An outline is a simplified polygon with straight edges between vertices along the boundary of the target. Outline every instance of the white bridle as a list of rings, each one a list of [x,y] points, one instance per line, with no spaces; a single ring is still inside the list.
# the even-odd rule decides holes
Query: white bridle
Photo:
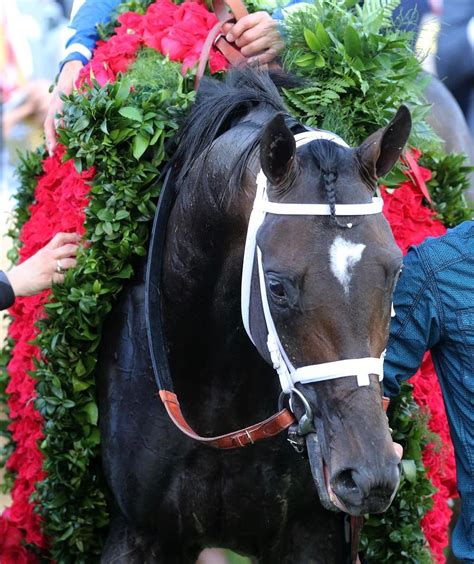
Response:
[[[262,169],[257,176],[257,186],[255,199],[248,226],[243,265],[241,297],[242,318],[248,336],[254,342],[250,329],[249,317],[251,286],[255,253],[257,254],[257,261],[261,299],[268,332],[267,344],[273,366],[278,373],[283,393],[290,393],[297,382],[304,383],[316,382],[356,375],[358,386],[370,385],[369,374],[379,375],[379,380],[383,379],[383,355],[379,358],[369,357],[343,360],[295,368],[290,361],[279,339],[269,306],[263,269],[261,252],[256,243],[257,232],[264,220],[267,213],[286,215],[315,215],[326,216],[331,214],[330,206],[325,204],[289,204],[269,202],[267,192],[267,179]],[[383,203],[382,198],[374,197],[371,203],[363,204],[335,204],[335,214],[339,216],[358,216],[382,213]],[[332,133],[320,130],[306,132],[295,135],[296,148],[315,140],[325,139],[345,147],[349,147],[342,139]]]

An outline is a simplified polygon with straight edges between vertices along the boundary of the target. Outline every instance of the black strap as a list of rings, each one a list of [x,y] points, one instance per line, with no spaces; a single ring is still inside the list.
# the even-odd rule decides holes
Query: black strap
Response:
[[[145,317],[148,343],[155,380],[159,390],[173,391],[173,386],[168,359],[161,312],[161,283],[164,248],[168,222],[174,198],[174,189],[170,180],[171,168],[167,168],[155,215],[149,245],[146,269],[145,288]]]

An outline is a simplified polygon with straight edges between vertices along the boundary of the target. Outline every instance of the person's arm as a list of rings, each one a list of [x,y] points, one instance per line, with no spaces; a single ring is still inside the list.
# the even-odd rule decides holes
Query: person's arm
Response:
[[[391,322],[390,333],[384,365],[384,393],[390,397],[397,395],[400,390],[400,383],[411,377],[421,365],[425,352],[432,348],[441,338],[440,308],[433,282],[423,262],[422,253],[419,249],[411,249],[405,258],[403,271],[395,289],[393,302],[395,314]]]
[[[97,24],[109,21],[113,12],[118,6],[121,0],[87,0],[83,2],[75,0],[72,20],[69,26],[73,32],[66,44],[66,54],[60,64],[60,73],[52,95],[44,125],[46,145],[48,151],[51,156],[56,146],[56,116],[61,113],[63,104],[61,94],[69,95],[73,90],[81,69],[89,61],[98,39]],[[78,4],[82,5],[77,9]]]
[[[76,265],[76,254],[80,237],[75,233],[57,233],[50,242],[21,264],[15,266],[6,273],[0,270],[0,310],[10,307],[17,296],[30,296],[51,287],[53,283],[63,283],[65,271]]]
[[[60,71],[66,62],[73,60],[79,60],[84,66],[90,59],[98,39],[97,25],[105,23],[111,19],[111,15],[121,2],[121,0],[87,0],[83,2],[75,0],[72,12],[72,17],[69,27],[73,32],[66,44],[66,51],[65,56],[60,64]],[[76,7],[80,4],[79,8]]]

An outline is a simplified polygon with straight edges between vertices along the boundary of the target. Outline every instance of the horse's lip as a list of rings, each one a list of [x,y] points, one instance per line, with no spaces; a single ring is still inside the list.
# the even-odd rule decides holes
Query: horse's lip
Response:
[[[350,513],[347,508],[334,492],[331,486],[329,476],[329,469],[323,458],[323,467],[325,484],[328,494],[329,498],[334,506],[338,508],[341,512]]]
[[[312,476],[317,488],[320,501],[324,508],[331,511],[341,511],[341,506],[334,502],[335,495],[329,487],[326,479],[327,467],[322,454],[320,444],[316,433],[309,433],[306,437],[306,445]]]

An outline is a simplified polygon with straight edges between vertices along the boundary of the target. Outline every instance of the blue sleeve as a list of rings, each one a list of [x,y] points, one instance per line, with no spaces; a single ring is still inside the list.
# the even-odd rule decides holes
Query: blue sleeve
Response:
[[[400,390],[400,383],[411,377],[421,365],[425,352],[431,349],[441,338],[441,333],[436,288],[429,272],[425,267],[423,260],[422,250],[418,248],[412,248],[405,258],[403,271],[395,289],[393,302],[395,314],[391,322],[389,339],[384,364],[384,393],[390,397],[397,395]]]
[[[0,271],[0,311],[8,308],[14,303],[15,299],[15,295],[12,287],[6,275],[3,271]]]
[[[98,39],[97,24],[102,24],[108,22],[111,18],[112,14],[120,4],[122,0],[86,0],[81,6],[73,18],[69,26],[73,33],[66,44],[66,54],[60,65],[60,71],[66,62],[73,60],[80,60],[85,65],[91,57]]]

